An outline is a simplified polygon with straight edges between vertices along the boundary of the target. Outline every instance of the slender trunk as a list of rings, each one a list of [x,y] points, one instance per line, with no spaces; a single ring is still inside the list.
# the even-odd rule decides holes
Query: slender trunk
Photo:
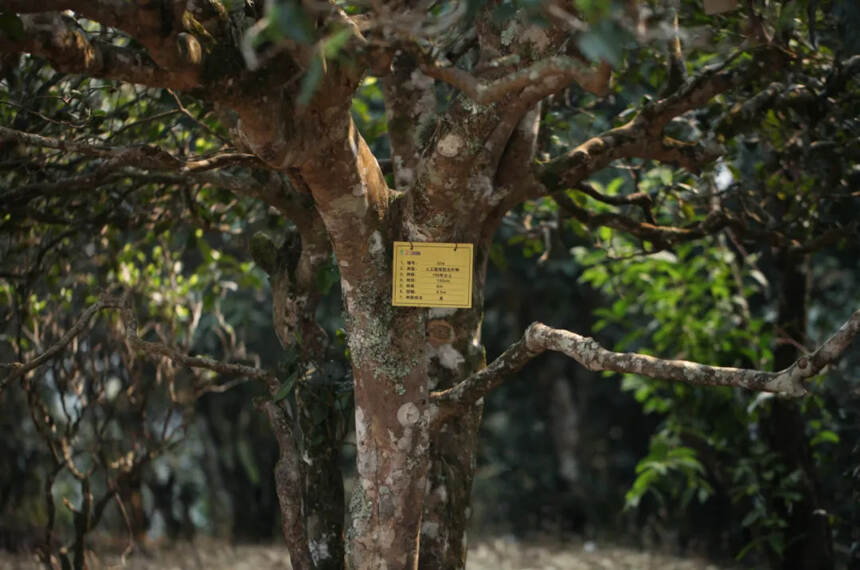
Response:
[[[419,567],[423,570],[452,570],[465,568],[467,548],[466,533],[469,521],[471,488],[476,465],[477,441],[483,406],[478,404],[468,413],[449,421],[431,435],[430,463],[422,526]],[[477,307],[451,314],[447,311],[431,310],[428,325],[428,350],[431,354],[430,385],[433,390],[447,388],[485,366],[484,350],[479,341],[482,313]]]
[[[480,402],[467,413],[448,421],[431,434],[430,462],[422,525],[419,567],[423,570],[455,570],[465,568],[467,549],[467,531],[471,512],[470,503],[472,486],[476,467],[478,437],[483,407]],[[429,379],[431,391],[450,387],[486,366],[485,350],[481,342],[484,293],[489,246],[489,239],[476,236],[471,239],[476,243],[473,286],[473,305],[471,309],[450,310],[432,309],[428,311],[426,349],[430,357]]]
[[[782,508],[781,516],[787,523],[784,533],[785,546],[781,560],[774,566],[787,570],[823,570],[834,567],[831,533],[825,509],[821,501],[818,481],[808,439],[805,432],[805,420],[798,403],[792,401],[774,400],[764,421],[764,427],[771,447],[779,453],[787,464],[789,471],[799,470],[802,475],[800,482],[802,498],[788,507]],[[806,341],[806,276],[803,262],[783,253],[779,260],[782,279],[778,319],[781,335],[802,344]],[[775,348],[775,369],[782,369],[792,364],[800,355],[797,345],[784,341]]]
[[[305,468],[304,473],[304,503],[307,532],[310,550],[318,570],[341,570],[344,566],[344,555],[343,533],[345,510],[343,479],[340,464],[340,452],[343,439],[343,422],[335,402],[337,394],[333,384],[324,378],[318,378],[318,382],[308,383],[297,390],[299,422],[303,436]]]

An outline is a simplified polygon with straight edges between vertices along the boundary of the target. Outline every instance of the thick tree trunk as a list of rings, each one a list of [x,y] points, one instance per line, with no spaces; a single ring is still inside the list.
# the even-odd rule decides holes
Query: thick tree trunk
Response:
[[[764,420],[764,427],[771,447],[779,453],[787,464],[789,471],[800,470],[802,476],[800,480],[802,499],[779,513],[788,524],[784,532],[785,548],[781,559],[775,566],[784,570],[825,570],[834,566],[831,531],[825,509],[820,498],[819,485],[814,462],[805,429],[805,420],[797,402],[774,399],[769,414]],[[782,253],[779,261],[782,281],[779,305],[778,321],[781,336],[800,343],[806,343],[806,276],[803,261]],[[800,355],[796,345],[789,342],[782,342],[774,349],[775,369],[782,369],[792,364]]]
[[[359,570],[417,568],[419,534],[426,482],[429,440],[426,376],[426,364],[423,357],[424,329],[424,311],[420,309],[392,308],[387,292],[373,304],[358,301],[350,313],[349,341],[355,378],[355,412],[358,478],[350,502],[351,526],[348,532],[348,556],[350,567]]]

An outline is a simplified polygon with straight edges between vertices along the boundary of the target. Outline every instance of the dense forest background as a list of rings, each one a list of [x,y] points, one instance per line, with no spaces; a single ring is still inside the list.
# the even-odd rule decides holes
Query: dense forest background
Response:
[[[25,551],[44,543],[115,542],[118,549],[211,536],[240,543],[278,540],[279,510],[272,474],[279,450],[266,418],[253,405],[267,390],[247,378],[142,359],[126,343],[118,313],[86,314],[101,295],[133,292],[142,336],[188,354],[292,373],[296,355],[283,352],[272,327],[272,296],[268,275],[247,255],[258,232],[288,240],[292,225],[257,200],[230,193],[230,179],[201,172],[149,174],[86,165],[75,143],[131,146],[148,143],[185,157],[229,152],[230,126],[218,108],[178,92],[75,76],[56,71],[37,57],[3,55],[0,65],[0,127],[64,141],[64,147],[32,146],[3,130],[0,138],[0,362],[26,362],[72,332],[75,339],[25,380],[0,384],[0,548]],[[533,320],[594,335],[604,346],[714,364],[777,370],[818,345],[860,306],[860,173],[858,169],[858,9],[853,2],[791,2],[761,7],[767,33],[792,37],[804,60],[773,93],[752,85],[745,101],[753,103],[737,124],[723,119],[721,102],[693,111],[725,137],[727,155],[697,173],[644,159],[617,160],[575,192],[529,201],[508,213],[495,236],[487,279],[483,333],[489,361],[505,350]],[[820,539],[822,558],[846,568],[860,559],[860,354],[855,345],[840,361],[810,383],[808,396],[795,402],[733,388],[700,387],[588,370],[561,355],[543,355],[486,398],[471,516],[471,536],[580,537],[761,566],[788,567],[799,533]],[[571,89],[544,102],[537,156],[545,158],[613,125],[637,102],[660,96],[671,70],[662,48],[638,44],[621,29],[607,25],[584,46],[618,66],[609,98]],[[344,441],[341,464],[349,475],[355,468],[350,368],[336,262],[332,258],[316,276],[321,299],[317,318],[331,340],[324,371],[316,428],[336,432]],[[730,203],[761,228],[741,236],[731,227],[676,240],[637,234],[612,217],[616,208],[698,231],[717,199]],[[706,16],[681,2],[681,27],[691,68],[726,55],[733,36],[751,24],[744,10],[722,15],[722,32],[703,38]],[[353,98],[352,117],[394,186],[381,81],[368,75]],[[14,34],[14,15],[0,12],[0,33]],[[699,127],[681,118],[670,125],[681,137]],[[280,34],[301,34],[295,19],[285,18]],[[452,97],[450,88],[440,85],[434,94],[442,107]],[[331,39],[329,58],[338,57],[337,38]]]

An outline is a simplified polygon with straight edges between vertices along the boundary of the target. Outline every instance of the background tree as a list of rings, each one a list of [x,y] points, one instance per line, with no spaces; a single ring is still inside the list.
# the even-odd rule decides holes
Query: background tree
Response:
[[[785,284],[796,286],[796,256],[856,240],[856,226],[844,214],[856,174],[837,159],[824,186],[815,184],[813,162],[793,159],[791,144],[767,126],[789,114],[817,152],[857,152],[838,146],[856,131],[849,108],[858,58],[846,47],[838,19],[842,6],[755,6],[707,18],[695,2],[668,9],[631,3],[458,3],[359,5],[242,2],[6,0],[0,42],[9,94],[9,123],[0,130],[10,160],[3,197],[9,260],[22,255],[24,270],[9,271],[10,325],[19,331],[6,339],[13,363],[1,386],[19,385],[29,394],[33,370],[63,353],[102,308],[121,312],[116,331],[131,355],[145,355],[170,373],[189,367],[188,398],[172,395],[170,400],[194,402],[213,382],[207,371],[260,382],[269,395],[259,401],[280,445],[275,479],[284,537],[295,568],[459,567],[464,566],[467,516],[483,396],[540,352],[558,350],[593,370],[610,370],[691,384],[731,386],[797,397],[806,394],[806,382],[846,350],[860,325],[859,311],[815,351],[796,359],[783,350],[774,361],[664,347],[678,356],[711,358],[742,368],[720,368],[629,353],[610,353],[589,338],[536,323],[487,367],[480,338],[487,268],[495,233],[510,210],[528,235],[545,210],[598,232],[585,255],[649,255],[711,236],[725,236],[741,252],[750,241],[778,251]],[[274,328],[285,354],[279,366],[254,367],[216,303],[222,286],[207,279],[223,258],[201,231],[222,232],[224,241],[246,240],[257,267],[270,276]],[[391,307],[391,246],[395,240],[471,243],[476,248],[471,309],[458,311]],[[47,252],[79,243],[73,236],[106,234],[87,254],[105,274],[63,294],[88,305],[69,327],[31,345],[27,338],[42,322],[29,290],[74,276],[81,251],[50,268],[42,266]],[[350,403],[346,370],[326,364],[343,352],[317,323],[320,300],[338,273],[353,382],[357,477],[350,499],[349,525],[343,538],[343,490],[337,459]],[[784,180],[747,188],[742,154],[732,138],[750,128],[771,134]],[[387,138],[378,137],[380,125],[351,115],[353,95],[376,86],[386,109]],[[194,239],[205,262],[195,282],[161,281],[159,262],[176,275],[182,247]],[[194,332],[205,313],[222,337],[220,360],[194,354]],[[673,441],[659,448],[688,478],[700,471],[686,448]],[[789,545],[806,544],[816,501],[809,492],[789,524],[806,530]],[[797,410],[774,407],[772,446],[798,417]],[[803,344],[802,318],[797,311],[778,320],[793,341]],[[619,166],[630,173],[619,182],[599,186],[585,181]],[[246,287],[259,287],[260,274],[248,261],[236,260]],[[154,325],[140,328],[134,302],[167,312],[148,311]],[[186,128],[163,128],[161,112],[183,118]],[[57,466],[75,474],[74,454],[63,453]],[[551,96],[568,100],[561,110],[541,101]],[[796,309],[798,294],[787,289],[785,306]],[[60,233],[48,242],[34,222]],[[117,282],[125,289],[86,299]],[[824,122],[822,131],[802,128],[816,118]],[[807,451],[789,459],[808,467]],[[820,546],[829,540],[824,530],[811,542]],[[631,309],[622,296],[614,315]],[[136,231],[146,245],[130,247]],[[176,296],[194,298],[190,311]],[[724,304],[713,318],[733,314]]]

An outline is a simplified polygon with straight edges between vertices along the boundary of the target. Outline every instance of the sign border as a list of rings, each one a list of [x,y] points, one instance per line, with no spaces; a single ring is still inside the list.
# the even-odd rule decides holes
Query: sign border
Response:
[[[396,307],[429,308],[472,308],[474,261],[474,247],[472,243],[456,242],[429,242],[407,241],[395,241],[393,245],[392,258],[391,301],[392,306]],[[427,304],[423,301],[395,303],[395,282],[397,270],[397,248],[404,247],[412,249],[418,244],[423,248],[441,248],[451,249],[464,248],[469,250],[470,263],[469,264],[467,288],[467,304],[453,303],[441,303]]]

